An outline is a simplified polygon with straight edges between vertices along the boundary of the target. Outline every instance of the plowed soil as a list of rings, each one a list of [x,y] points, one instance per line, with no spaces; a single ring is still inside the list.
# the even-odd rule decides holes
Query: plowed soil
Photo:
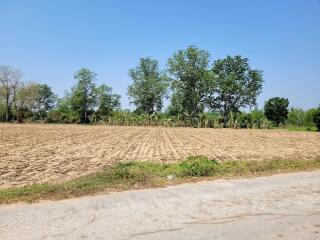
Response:
[[[110,126],[51,125],[39,124],[0,124],[0,189],[15,186],[21,186],[36,183],[52,181],[62,181],[98,170],[107,165],[122,161],[149,161],[172,162],[182,160],[191,155],[202,155],[219,160],[256,160],[279,159],[320,159],[320,134],[315,132],[299,132],[283,130],[206,129],[186,128],[140,127]]]

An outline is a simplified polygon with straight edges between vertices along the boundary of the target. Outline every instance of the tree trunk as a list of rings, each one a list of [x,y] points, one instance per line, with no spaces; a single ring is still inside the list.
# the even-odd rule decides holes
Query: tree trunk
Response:
[[[227,128],[227,115],[225,111],[224,114],[223,118],[224,122],[224,128]]]
[[[82,114],[82,118],[81,123],[86,123],[87,121],[87,92],[85,88],[84,93],[84,97],[83,104],[82,109],[83,107],[82,112],[83,110]]]
[[[24,114],[22,109],[17,109],[17,119],[18,123],[23,123]]]
[[[7,93],[6,100],[6,121],[9,122],[10,120],[10,113],[9,98],[9,93]]]
[[[224,124],[224,128],[227,128],[227,108],[225,104],[224,107],[223,118]]]

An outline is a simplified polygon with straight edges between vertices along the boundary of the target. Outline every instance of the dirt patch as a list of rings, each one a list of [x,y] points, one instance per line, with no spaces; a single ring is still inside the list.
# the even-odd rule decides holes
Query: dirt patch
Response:
[[[191,155],[204,155],[210,158],[220,160],[236,160],[301,159],[320,159],[320,134],[313,132],[297,132],[282,130],[250,130],[175,128],[151,127],[94,126],[66,125],[51,125],[29,124],[22,125],[8,124],[0,124],[0,188],[27,185],[27,184],[70,179],[100,169],[106,165],[121,161],[150,161],[173,162],[182,160]]]

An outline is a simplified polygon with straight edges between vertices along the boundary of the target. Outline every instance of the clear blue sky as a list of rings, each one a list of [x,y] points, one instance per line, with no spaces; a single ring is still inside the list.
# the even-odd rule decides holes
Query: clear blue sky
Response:
[[[265,83],[258,101],[260,108],[266,99],[275,96],[283,96],[289,98],[291,106],[306,108],[317,107],[320,103],[320,0],[280,1],[249,1],[161,0],[155,1],[129,0],[125,1],[53,0],[20,0],[0,0],[0,64],[8,64],[21,70],[26,81],[38,81],[50,85],[61,97],[74,83],[73,74],[82,67],[87,67],[98,74],[98,83],[103,82],[113,87],[114,91],[122,95],[122,108],[129,108],[129,101],[126,95],[127,86],[131,83],[127,70],[137,65],[140,57],[148,56],[158,59],[163,68],[168,58],[176,51],[194,45],[210,51],[212,60],[230,55],[240,54],[250,59],[252,67],[263,70]]]

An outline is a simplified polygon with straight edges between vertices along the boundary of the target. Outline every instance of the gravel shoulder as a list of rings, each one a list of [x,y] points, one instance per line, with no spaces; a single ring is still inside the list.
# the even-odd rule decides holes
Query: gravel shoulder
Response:
[[[0,239],[135,239],[258,239],[308,239],[320,239],[320,171],[314,171],[278,175],[248,179],[221,180],[178,185],[164,188],[128,191],[119,193],[58,201],[49,201],[31,204],[0,205]]]

